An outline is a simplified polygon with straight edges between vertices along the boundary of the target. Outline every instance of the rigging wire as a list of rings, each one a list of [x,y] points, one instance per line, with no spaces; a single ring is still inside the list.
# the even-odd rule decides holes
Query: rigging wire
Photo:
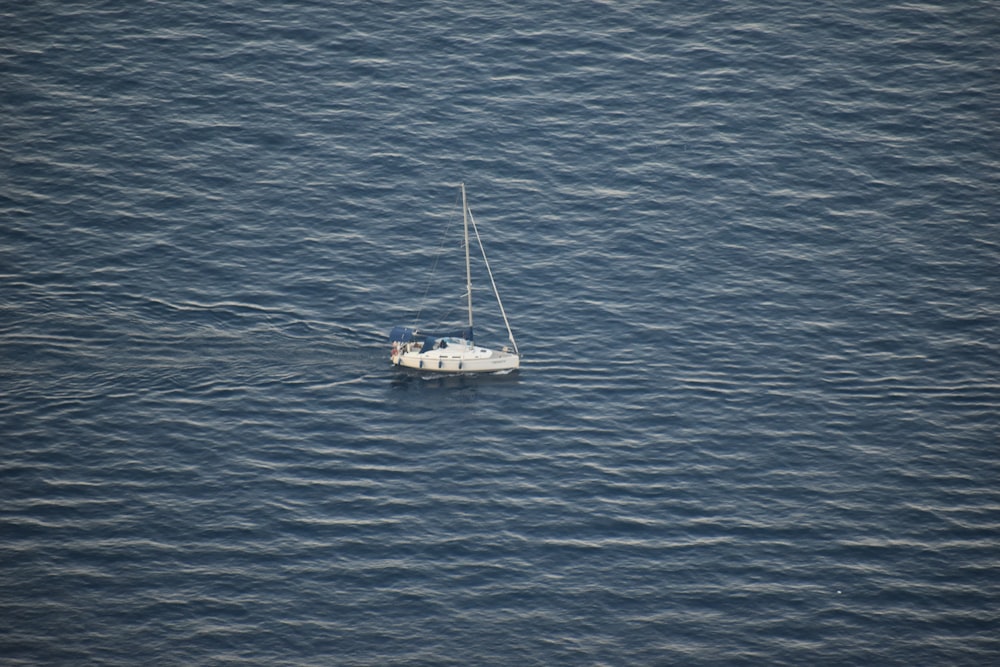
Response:
[[[504,308],[486,255],[471,209],[467,209],[470,221],[480,248],[486,269],[489,276],[493,291],[507,330],[509,340],[514,349],[514,353],[520,355]]]
[[[448,216],[448,221],[443,232],[437,253],[434,259],[423,295],[419,303],[418,308],[415,314],[413,328],[418,329],[419,320],[427,300],[430,289],[441,257],[444,251],[445,245],[449,236],[450,229],[454,221],[453,216]]]

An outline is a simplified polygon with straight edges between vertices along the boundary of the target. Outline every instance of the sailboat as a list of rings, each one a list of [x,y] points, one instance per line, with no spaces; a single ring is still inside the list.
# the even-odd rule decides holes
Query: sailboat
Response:
[[[466,276],[467,326],[457,331],[443,332],[421,331],[415,327],[395,326],[388,335],[392,346],[390,360],[394,366],[434,373],[448,373],[452,374],[509,372],[519,368],[521,358],[488,261],[477,226],[467,203],[465,186],[462,182],[461,187]],[[479,247],[508,335],[509,346],[497,347],[486,347],[474,343],[474,332],[470,246],[470,223]]]

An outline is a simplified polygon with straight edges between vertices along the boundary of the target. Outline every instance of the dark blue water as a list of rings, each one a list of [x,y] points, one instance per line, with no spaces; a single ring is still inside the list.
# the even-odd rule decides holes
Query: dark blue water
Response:
[[[0,13],[0,664],[317,665],[995,665],[1000,658],[1000,223],[1000,8],[993,2],[579,2],[575,3],[63,2],[14,3]],[[389,364],[386,334],[392,325],[461,317],[463,271],[455,197],[464,180],[524,359],[517,375],[441,379],[399,374]],[[481,343],[506,338],[485,289],[476,289]]]

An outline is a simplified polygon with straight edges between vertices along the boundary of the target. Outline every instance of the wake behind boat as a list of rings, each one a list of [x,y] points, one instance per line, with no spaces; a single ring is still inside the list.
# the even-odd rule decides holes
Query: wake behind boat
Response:
[[[389,337],[392,347],[390,359],[395,366],[437,373],[472,373],[512,371],[520,367],[520,355],[498,292],[475,221],[467,204],[465,187],[463,182],[461,186],[466,274],[466,295],[468,322],[466,327],[455,331],[423,331],[415,327],[397,326],[391,330]],[[495,348],[477,345],[474,341],[470,244],[470,224],[477,240],[498,306],[507,330],[510,346]]]

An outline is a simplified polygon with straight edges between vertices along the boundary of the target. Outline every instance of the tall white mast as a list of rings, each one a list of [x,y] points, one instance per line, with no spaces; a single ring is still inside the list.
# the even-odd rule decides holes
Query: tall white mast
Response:
[[[473,327],[472,293],[469,236],[468,212],[464,182],[461,183],[465,249],[467,302],[468,306],[468,327]]]

